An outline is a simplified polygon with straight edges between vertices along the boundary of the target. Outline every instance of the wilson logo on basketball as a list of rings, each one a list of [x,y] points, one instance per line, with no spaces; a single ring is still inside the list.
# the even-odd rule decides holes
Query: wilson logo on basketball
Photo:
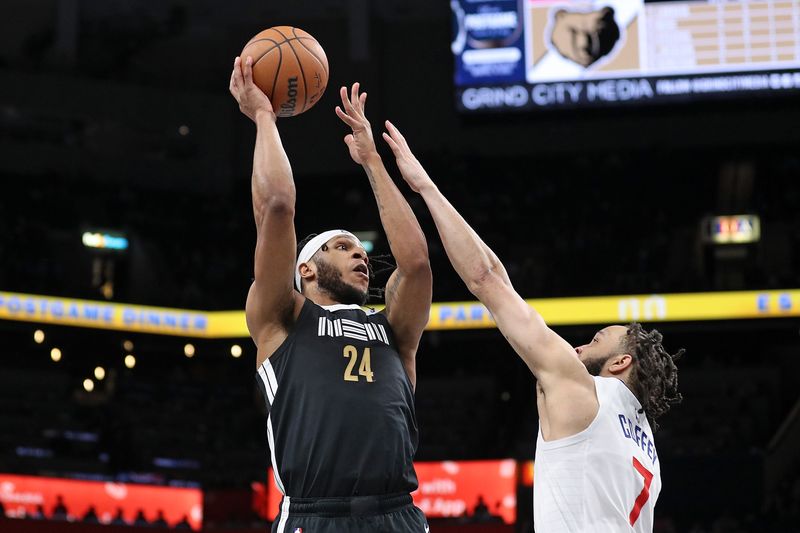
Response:
[[[280,106],[281,111],[280,116],[289,116],[294,115],[295,107],[296,109],[298,78],[296,77],[292,77],[288,79],[287,96],[289,97]]]

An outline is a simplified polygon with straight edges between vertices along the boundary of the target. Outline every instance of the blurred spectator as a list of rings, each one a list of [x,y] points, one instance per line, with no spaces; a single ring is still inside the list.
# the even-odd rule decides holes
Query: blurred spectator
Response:
[[[123,509],[118,507],[116,515],[114,517],[111,522],[112,525],[128,525],[127,521],[124,519],[123,510]]]
[[[472,515],[473,521],[480,522],[487,521],[492,517],[482,495],[479,495],[475,506]]]
[[[191,529],[191,526],[186,515],[184,515],[180,521],[175,525],[175,529],[183,530],[187,530]]]
[[[85,523],[97,524],[99,521],[94,506],[90,506],[87,511],[83,517],[82,521]]]
[[[165,518],[162,510],[158,510],[156,519],[152,522],[152,525],[156,527],[163,528],[167,528],[168,524]]]
[[[56,504],[51,515],[51,520],[68,520],[68,510],[64,503],[62,495],[57,495]]]
[[[43,520],[47,518],[45,514],[43,505],[39,504],[40,505],[37,505],[36,511],[30,515],[29,514],[29,518],[36,520]]]
[[[143,510],[139,509],[134,519],[133,526],[150,526],[150,522],[146,518]]]

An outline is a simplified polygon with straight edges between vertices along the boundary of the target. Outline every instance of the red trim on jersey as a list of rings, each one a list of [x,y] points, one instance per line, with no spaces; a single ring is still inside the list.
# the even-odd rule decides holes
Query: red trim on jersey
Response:
[[[629,520],[632,527],[638,519],[642,508],[649,498],[650,494],[649,489],[654,475],[649,471],[640,463],[636,457],[633,457],[633,467],[644,477],[644,486],[642,490],[635,501],[634,506],[630,514]]]

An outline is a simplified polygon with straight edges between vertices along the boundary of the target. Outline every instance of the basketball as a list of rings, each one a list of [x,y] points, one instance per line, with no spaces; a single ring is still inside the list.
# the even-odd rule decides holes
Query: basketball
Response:
[[[276,115],[282,117],[294,116],[305,112],[318,102],[325,90],[328,80],[328,63],[326,55],[322,47],[314,37],[301,29],[289,26],[276,26],[258,33],[244,47],[240,55],[244,62],[249,55],[253,58],[253,81],[269,97]]]

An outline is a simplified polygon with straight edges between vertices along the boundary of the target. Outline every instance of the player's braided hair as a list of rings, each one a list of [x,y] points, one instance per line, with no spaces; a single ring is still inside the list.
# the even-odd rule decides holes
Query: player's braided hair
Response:
[[[682,396],[678,391],[678,370],[675,363],[683,354],[686,350],[680,349],[676,354],[669,354],[662,345],[663,336],[660,332],[654,329],[648,332],[638,323],[633,322],[627,326],[627,334],[622,338],[623,350],[633,356],[635,363],[632,371],[630,384],[635,394],[640,401],[654,431],[658,428],[657,419],[668,411],[673,404],[679,404],[682,400]]]
[[[385,254],[383,255],[374,255],[369,257],[368,268],[371,284],[375,277],[393,270],[397,267],[392,260],[391,254]],[[370,287],[368,297],[369,302],[381,301],[384,297],[385,287]],[[313,233],[307,236],[297,243],[296,259],[298,258],[301,251],[309,241],[319,234]],[[321,249],[326,250],[327,246],[323,245]]]

